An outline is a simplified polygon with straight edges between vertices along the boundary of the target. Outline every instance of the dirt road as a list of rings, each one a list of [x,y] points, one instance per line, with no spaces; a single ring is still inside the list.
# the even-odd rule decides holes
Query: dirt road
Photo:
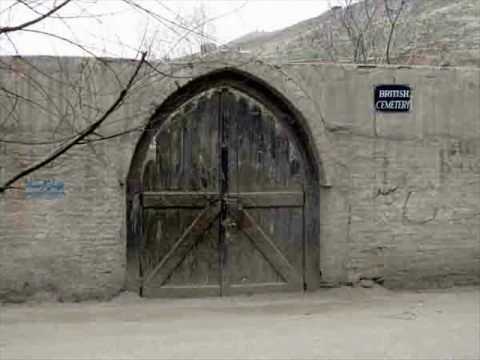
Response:
[[[383,289],[342,288],[321,291],[304,295],[290,294],[247,297],[176,300],[149,300],[141,299],[132,294],[124,294],[110,302],[100,303],[7,305],[0,307],[0,359],[147,359],[168,358],[181,359],[192,358],[215,359],[279,358],[314,359],[480,359],[480,292],[478,288],[463,288],[418,292],[394,292]]]

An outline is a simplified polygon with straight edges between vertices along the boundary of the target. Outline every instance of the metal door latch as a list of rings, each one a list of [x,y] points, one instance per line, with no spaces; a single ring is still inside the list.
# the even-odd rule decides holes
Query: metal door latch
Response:
[[[226,229],[232,231],[237,231],[238,227],[238,226],[237,222],[230,217],[228,217],[223,221],[222,226]]]
[[[242,206],[238,199],[230,197],[225,197],[225,202],[227,206],[227,217],[224,222],[223,226],[229,230],[238,231],[239,227],[240,219],[242,211]]]

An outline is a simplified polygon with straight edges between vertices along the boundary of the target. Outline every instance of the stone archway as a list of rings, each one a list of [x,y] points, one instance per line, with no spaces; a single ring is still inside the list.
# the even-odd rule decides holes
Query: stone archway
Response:
[[[168,97],[156,112],[137,145],[129,173],[127,191],[128,255],[129,289],[138,288],[147,296],[195,296],[264,291],[314,289],[319,283],[319,171],[314,152],[309,141],[308,127],[301,113],[277,91],[259,79],[236,69],[222,69],[197,78]],[[203,122],[208,124],[200,133],[203,137],[217,142],[207,153],[198,149],[185,150],[200,132],[189,129]],[[178,154],[183,158],[174,165],[193,169],[188,175],[175,173],[176,181],[166,180],[174,171],[165,165],[172,162],[164,154]],[[206,157],[219,160],[206,168],[219,176],[206,177],[206,185],[190,184],[202,179],[200,162]],[[241,152],[237,138],[252,137],[247,149],[256,149],[260,159],[256,161]],[[225,182],[225,177],[231,178],[232,166],[236,167],[237,191],[232,191],[234,184],[230,181]],[[257,168],[257,181],[247,181],[249,169]],[[245,235],[242,241],[231,227],[237,227]],[[238,126],[231,130],[240,120],[247,125],[247,131]],[[261,159],[262,147],[269,149],[268,155]],[[292,179],[299,173],[303,174],[300,182]],[[210,242],[209,251],[198,248]],[[239,261],[248,252],[250,257]],[[223,154],[224,148],[233,155]],[[251,129],[258,122],[259,128]],[[285,150],[276,150],[281,145]],[[229,245],[230,238],[236,239]]]

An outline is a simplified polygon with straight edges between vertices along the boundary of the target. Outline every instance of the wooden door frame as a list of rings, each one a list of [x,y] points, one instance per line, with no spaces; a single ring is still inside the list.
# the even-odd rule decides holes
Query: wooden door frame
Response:
[[[127,180],[127,217],[127,256],[136,257],[135,253],[143,242],[143,231],[139,231],[139,226],[142,222],[143,215],[141,210],[132,211],[132,201],[142,204],[143,199],[137,199],[143,191],[142,178],[149,145],[154,135],[156,129],[160,128],[166,119],[181,106],[197,95],[213,88],[228,87],[250,96],[262,104],[289,130],[305,164],[304,249],[304,286],[306,290],[314,290],[318,288],[320,283],[319,244],[320,226],[319,209],[320,173],[311,139],[311,135],[305,119],[299,111],[281,94],[263,81],[237,69],[231,68],[224,68],[196,78],[176,91],[166,99],[151,118],[148,125],[138,141],[132,159]],[[140,280],[128,283],[126,287],[131,290],[140,288]],[[137,272],[135,262],[127,261],[127,272]]]

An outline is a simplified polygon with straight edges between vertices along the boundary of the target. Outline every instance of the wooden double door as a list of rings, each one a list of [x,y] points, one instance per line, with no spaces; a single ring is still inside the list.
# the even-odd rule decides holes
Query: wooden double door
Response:
[[[300,291],[304,289],[305,257],[305,242],[304,237],[305,169],[301,154],[287,126],[279,120],[280,114],[252,97],[226,86],[206,91],[192,98],[169,116],[155,132],[144,164],[143,177],[143,241],[140,251],[141,294],[146,297],[221,296],[233,294],[281,291]]]

